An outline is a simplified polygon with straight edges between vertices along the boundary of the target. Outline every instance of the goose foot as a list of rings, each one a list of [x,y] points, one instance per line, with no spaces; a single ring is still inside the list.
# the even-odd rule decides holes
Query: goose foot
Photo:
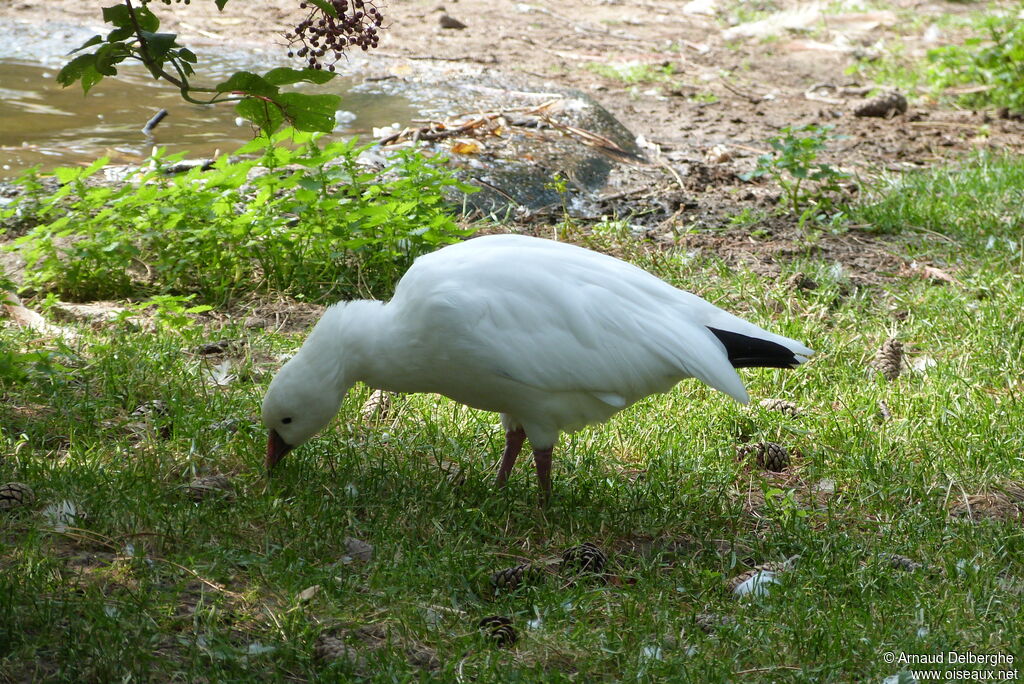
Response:
[[[508,479],[526,438],[525,431],[521,428],[506,431],[506,443],[502,456],[495,486],[500,487],[504,486]]]

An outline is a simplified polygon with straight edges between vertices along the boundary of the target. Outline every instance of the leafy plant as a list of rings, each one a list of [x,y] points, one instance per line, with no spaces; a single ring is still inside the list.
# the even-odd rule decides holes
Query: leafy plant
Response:
[[[415,257],[466,235],[445,205],[443,191],[454,186],[467,191],[440,163],[411,151],[401,152],[385,170],[376,174],[356,162],[365,148],[354,140],[332,142],[320,147],[318,135],[285,130],[270,139],[261,137],[238,152],[260,156],[238,160],[222,155],[209,170],[195,169],[183,175],[167,176],[162,168],[179,157],[154,156],[152,165],[122,185],[94,184],[88,180],[108,163],[104,158],[83,169],[60,168],[54,171],[62,186],[47,196],[37,190],[24,198],[37,225],[14,243],[29,263],[27,286],[77,299],[197,294],[202,302],[223,302],[242,290],[275,290],[314,300],[340,293],[386,293]],[[19,211],[19,201],[0,214],[0,220]],[[35,184],[33,175],[25,175],[19,183]]]
[[[782,187],[787,202],[794,213],[799,213],[805,205],[812,205],[812,209],[828,208],[832,203],[829,195],[840,190],[839,182],[850,177],[850,175],[818,160],[819,153],[826,147],[827,140],[836,138],[829,134],[833,127],[809,124],[799,127],[784,126],[781,135],[767,140],[774,152],[758,157],[756,169],[740,176],[744,180],[769,176]]]
[[[161,22],[151,8],[152,2],[142,0],[138,7],[130,0],[101,9],[103,20],[114,27],[107,35],[96,34],[70,54],[79,53],[59,71],[56,81],[65,87],[78,82],[86,93],[103,78],[117,76],[117,66],[128,60],[141,62],[154,77],[177,86],[184,100],[197,104],[236,103],[236,113],[270,134],[286,124],[299,130],[329,132],[335,125],[334,113],[340,101],[337,95],[282,92],[280,87],[302,82],[321,84],[333,79],[334,63],[348,47],[357,45],[364,50],[377,45],[377,32],[384,18],[371,0],[312,0],[298,4],[307,15],[288,36],[292,46],[297,43],[301,46],[289,51],[289,56],[305,59],[308,69],[276,68],[262,75],[246,71],[237,72],[226,80],[211,87],[198,86],[192,83],[198,58],[194,52],[179,43],[176,34],[159,31]],[[214,0],[218,10],[222,11],[229,0]]]
[[[195,295],[182,296],[170,295],[156,295],[143,302],[128,305],[118,316],[119,320],[126,320],[137,314],[153,311],[152,320],[161,327],[171,330],[180,330],[193,326],[193,320],[190,316],[211,310],[212,306],[204,305],[190,305]]]
[[[1024,2],[1015,9],[1001,15],[986,14],[980,21],[980,26],[987,34],[987,39],[977,36],[965,40],[963,45],[951,45],[933,49],[928,52],[929,78],[938,89],[955,85],[971,83],[987,86],[987,90],[961,95],[965,104],[979,106],[990,105],[1003,106],[1015,111],[1024,111],[1024,19]]]
[[[613,63],[609,64],[595,63],[587,63],[586,68],[599,75],[611,79],[618,80],[626,84],[640,84],[654,82],[671,81],[676,72],[674,65],[670,63],[659,65],[643,63]]]

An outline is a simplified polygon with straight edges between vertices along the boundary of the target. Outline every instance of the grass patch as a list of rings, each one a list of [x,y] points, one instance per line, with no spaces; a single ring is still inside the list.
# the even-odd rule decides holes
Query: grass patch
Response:
[[[1005,247],[1018,243],[1024,233],[1024,163],[1021,158],[983,153],[961,164],[897,175],[885,174],[872,186],[867,186],[868,195],[863,204],[852,212],[851,220],[868,224],[873,231],[895,234],[911,230],[929,231],[972,246],[991,249],[1001,245]]]
[[[586,63],[585,68],[603,77],[619,81],[631,85],[653,83],[673,83],[676,70],[672,63],[660,64],[638,63],[631,62],[607,64],[597,63]]]
[[[962,44],[953,44],[929,49],[923,59],[907,58],[903,44],[890,46],[885,57],[856,64],[850,69],[880,83],[886,83],[912,92],[924,89],[930,96],[952,100],[963,106],[975,108],[1002,107],[1014,112],[1024,111],[1024,17],[1024,2],[995,10],[991,8],[973,13],[964,18],[948,19],[939,23],[944,26],[962,24],[968,33]]]
[[[21,481],[35,488],[36,504],[0,515],[0,679],[66,681],[127,679],[454,681],[877,681],[908,668],[884,662],[883,653],[1024,653],[1018,613],[1024,582],[1024,536],[1018,519],[952,517],[947,509],[968,494],[984,495],[1024,481],[1022,385],[1024,374],[1024,280],[1021,276],[1020,225],[1000,220],[1013,205],[1014,159],[980,158],[959,168],[908,177],[860,210],[878,229],[897,230],[914,214],[943,241],[909,231],[906,252],[956,265],[956,282],[938,286],[918,278],[902,278],[885,287],[855,287],[829,262],[809,258],[786,266],[811,275],[819,287],[795,292],[749,271],[675,252],[624,251],[645,268],[726,308],[818,348],[816,360],[796,371],[744,371],[752,397],[788,397],[804,410],[798,418],[736,403],[692,381],[640,403],[603,426],[565,437],[556,452],[553,505],[538,511],[535,479],[527,466],[517,469],[507,490],[494,492],[491,482],[502,439],[495,417],[431,396],[399,397],[383,424],[360,414],[368,389],[350,394],[333,429],[289,456],[273,479],[264,479],[258,404],[270,375],[301,339],[236,323],[140,331],[127,320],[77,328],[78,340],[63,347],[5,327],[0,354],[39,354],[22,375],[2,377],[0,482]],[[541,562],[584,540],[600,545],[611,559],[605,579],[554,576],[495,598],[488,586],[488,574],[524,560]],[[800,556],[774,592],[754,602],[740,602],[724,591],[722,582],[754,564]],[[747,441],[776,441],[799,453],[789,471],[775,477],[736,459],[736,446]],[[895,331],[921,369],[889,382],[864,369],[876,349]],[[510,616],[521,637],[515,647],[499,648],[480,636],[475,622],[495,613]],[[314,658],[314,644],[323,632],[337,635],[356,655],[329,664]],[[216,473],[230,477],[228,490],[195,500],[188,483]],[[696,623],[700,612],[728,617],[728,624],[707,634]],[[197,345],[225,338],[235,343],[219,355],[200,354]],[[372,559],[353,559],[348,537],[374,545]],[[884,554],[903,554],[927,567],[898,571]],[[52,506],[70,501],[79,515],[57,520]],[[231,381],[215,382],[210,370],[229,360]],[[628,231],[608,229],[597,238],[629,242]],[[1000,237],[999,249],[987,247],[985,230]]]

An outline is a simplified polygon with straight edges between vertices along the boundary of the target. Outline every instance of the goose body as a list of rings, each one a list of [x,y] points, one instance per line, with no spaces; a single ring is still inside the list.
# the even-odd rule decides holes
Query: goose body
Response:
[[[275,376],[263,401],[263,419],[270,432],[266,466],[273,467],[287,451],[318,433],[336,414],[346,392],[357,380],[386,391],[439,393],[474,408],[500,413],[507,440],[498,479],[503,484],[526,437],[531,442],[543,491],[549,489],[550,455],[560,433],[603,421],[646,396],[667,391],[684,378],[696,378],[744,403],[749,399],[735,368],[747,366],[791,367],[803,362],[813,351],[797,341],[761,329],[624,261],[572,245],[528,236],[496,235],[464,241],[417,259],[398,284],[390,302],[366,301],[343,302],[328,308],[297,354]]]

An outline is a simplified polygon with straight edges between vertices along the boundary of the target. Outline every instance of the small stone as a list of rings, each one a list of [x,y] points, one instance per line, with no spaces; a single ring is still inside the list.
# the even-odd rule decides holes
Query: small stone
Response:
[[[312,585],[298,594],[297,598],[299,602],[306,603],[310,601],[321,591],[321,585]]]
[[[586,542],[581,545],[569,548],[563,553],[561,567],[562,571],[577,574],[586,572],[600,574],[607,564],[607,555],[598,547],[590,542]]]
[[[902,368],[904,350],[901,342],[894,338],[890,338],[883,345],[876,354],[871,366],[882,374],[886,379],[891,381],[896,379],[900,375]]]
[[[499,646],[504,646],[514,644],[518,639],[518,635],[513,626],[511,618],[503,616],[489,616],[481,619],[478,623],[478,628]]]
[[[0,511],[11,511],[21,507],[30,506],[35,500],[35,494],[32,488],[28,484],[17,482],[8,482],[0,486]]]
[[[467,28],[467,25],[447,14],[442,14],[439,19],[440,26],[444,29],[455,29],[459,30]]]
[[[351,537],[345,537],[344,542],[349,562],[354,561],[368,562],[373,559],[374,551],[374,546],[367,542]]]
[[[892,90],[881,94],[865,102],[854,109],[854,115],[860,117],[868,117],[891,118],[897,114],[904,114],[908,108],[907,98],[898,91]]]

